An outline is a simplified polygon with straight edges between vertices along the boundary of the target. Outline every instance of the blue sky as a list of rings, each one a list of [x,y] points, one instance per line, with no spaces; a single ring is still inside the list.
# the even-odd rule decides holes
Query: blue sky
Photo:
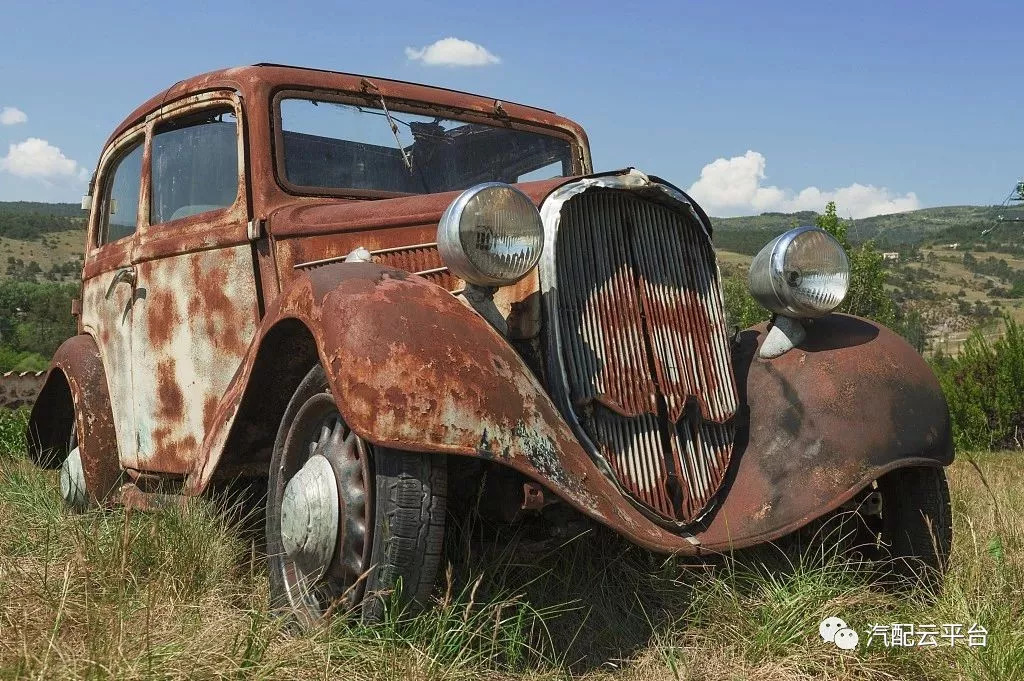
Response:
[[[220,67],[267,60],[431,83],[555,109],[587,127],[598,170],[633,165],[690,189],[713,215],[822,207],[825,200],[837,198],[840,214],[857,216],[923,206],[1000,203],[1024,169],[1024,90],[1019,83],[1024,57],[1024,7],[1021,3],[795,2],[498,3],[308,3],[252,2],[164,3],[144,8],[141,3],[0,2],[0,200],[76,200],[109,132],[136,105],[178,79]],[[449,36],[474,43],[484,51],[453,51],[429,46]],[[431,58],[465,60],[484,62],[473,66],[431,65]]]

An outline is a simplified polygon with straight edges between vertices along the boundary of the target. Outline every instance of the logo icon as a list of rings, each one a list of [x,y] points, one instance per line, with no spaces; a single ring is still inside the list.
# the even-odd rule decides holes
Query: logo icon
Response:
[[[845,621],[838,617],[828,617],[821,622],[819,626],[819,634],[824,642],[834,643],[839,648],[845,650],[854,650],[857,646],[859,642],[859,636],[857,632],[846,624]]]

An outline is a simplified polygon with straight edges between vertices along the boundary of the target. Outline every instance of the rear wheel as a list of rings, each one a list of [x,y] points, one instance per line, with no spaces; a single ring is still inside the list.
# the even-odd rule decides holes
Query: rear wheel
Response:
[[[384,598],[391,594],[403,605],[423,604],[430,595],[440,562],[445,522],[447,482],[444,457],[371,447],[347,427],[340,414],[321,366],[310,371],[294,393],[279,428],[270,471],[266,529],[272,608],[293,614],[302,624],[310,624],[331,612],[359,610],[365,621],[378,621],[384,614]]]
[[[76,512],[84,511],[88,505],[88,498],[83,465],[79,445],[76,414],[72,414],[67,450],[68,454],[62,463],[60,470],[60,488],[61,494],[67,507]]]

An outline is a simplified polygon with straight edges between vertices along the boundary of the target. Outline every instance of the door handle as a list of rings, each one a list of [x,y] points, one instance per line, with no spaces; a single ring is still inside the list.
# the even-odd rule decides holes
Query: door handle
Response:
[[[106,298],[109,299],[117,285],[121,283],[129,283],[134,289],[136,282],[136,272],[134,267],[129,266],[118,270],[112,279],[106,293]]]

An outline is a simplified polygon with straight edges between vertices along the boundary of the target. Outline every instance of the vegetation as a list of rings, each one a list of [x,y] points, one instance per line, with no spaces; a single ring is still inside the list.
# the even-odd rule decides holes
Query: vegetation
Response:
[[[50,358],[63,341],[76,333],[76,325],[71,313],[72,299],[78,296],[78,284],[40,283],[7,280],[0,282],[0,371],[16,370],[21,371],[46,369]]]
[[[1024,218],[1024,206],[947,206],[848,220],[850,240],[857,244],[871,239],[882,249],[895,251],[897,246],[927,243],[976,242],[982,244],[1014,243],[1021,246],[1020,231],[1024,225],[1007,222],[1001,226],[1000,219]],[[729,238],[725,232],[743,232],[758,231],[765,235],[772,232],[776,235],[795,226],[813,224],[818,216],[815,212],[806,211],[797,213],[766,213],[756,216],[713,219],[716,242],[732,250],[723,239]],[[981,233],[991,229],[987,235]]]
[[[976,257],[969,249],[963,256],[963,264],[965,268],[974,273],[996,278],[1004,281],[1009,285],[1009,289],[1002,289],[998,292],[1004,295],[1000,297],[1015,298],[1024,297],[1024,272],[1010,266],[1006,259],[989,256],[983,260]]]
[[[0,414],[0,678],[77,679],[180,679],[203,678],[300,679],[604,679],[921,679],[1024,679],[1024,635],[1019,624],[1021,585],[1024,578],[1024,466],[1017,456],[989,455],[956,464],[950,472],[957,534],[946,587],[937,602],[887,595],[864,568],[826,553],[804,555],[787,564],[772,552],[740,555],[709,567],[654,556],[603,534],[589,533],[542,554],[522,554],[514,541],[465,557],[456,541],[450,548],[451,564],[428,613],[413,617],[394,612],[381,625],[365,626],[341,616],[313,631],[299,633],[266,613],[267,580],[257,542],[223,512],[224,501],[199,500],[149,513],[113,510],[71,514],[61,506],[55,472],[38,470],[25,459],[21,436],[25,414]],[[866,644],[868,626],[895,623],[981,623],[988,631],[987,647],[888,648]],[[818,638],[818,622],[838,614],[862,633],[860,648],[844,652]]]
[[[992,344],[979,332],[972,333],[958,356],[937,355],[932,362],[949,402],[955,442],[958,449],[995,449],[1024,447],[1024,328],[1011,319],[1005,319],[1006,333]]]
[[[886,273],[882,265],[882,256],[871,241],[866,241],[856,248],[852,246],[848,238],[848,225],[838,218],[835,202],[828,202],[825,212],[816,219],[816,225],[837,239],[849,256],[850,264],[850,283],[847,295],[839,311],[872,319],[885,326],[895,328],[898,321],[898,310],[885,289]]]
[[[81,228],[84,224],[83,213],[79,206],[72,204],[54,204],[30,202],[0,202],[0,236],[25,240],[38,240],[45,234]]]

